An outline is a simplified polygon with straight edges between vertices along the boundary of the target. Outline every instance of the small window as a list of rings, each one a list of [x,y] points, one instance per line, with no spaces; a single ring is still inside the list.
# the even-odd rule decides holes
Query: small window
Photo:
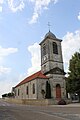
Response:
[[[54,41],[53,44],[53,52],[54,54],[58,54],[58,48],[56,43]]]
[[[33,82],[33,94],[35,94],[35,84]]]
[[[28,85],[26,88],[26,94],[28,95],[29,90],[28,89]]]

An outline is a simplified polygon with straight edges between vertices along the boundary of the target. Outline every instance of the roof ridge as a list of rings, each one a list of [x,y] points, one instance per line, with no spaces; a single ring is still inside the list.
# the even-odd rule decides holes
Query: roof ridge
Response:
[[[31,77],[32,76],[33,76],[39,72],[41,71],[38,71],[28,76],[22,80],[22,81]]]
[[[37,72],[23,79],[20,83],[15,86],[16,87],[17,87],[30,81],[36,78],[47,78],[47,76],[46,76],[43,74],[42,74],[41,70]]]

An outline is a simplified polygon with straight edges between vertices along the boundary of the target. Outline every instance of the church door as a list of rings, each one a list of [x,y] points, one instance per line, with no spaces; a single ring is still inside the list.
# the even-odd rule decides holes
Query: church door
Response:
[[[60,84],[57,84],[56,87],[56,99],[60,99],[61,97],[61,88]]]

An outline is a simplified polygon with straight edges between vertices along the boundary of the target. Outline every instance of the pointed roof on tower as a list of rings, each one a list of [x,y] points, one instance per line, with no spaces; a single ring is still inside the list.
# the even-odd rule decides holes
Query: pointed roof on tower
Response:
[[[47,37],[50,38],[56,39],[56,37],[49,29],[49,31],[45,36],[46,39]]]
[[[57,38],[53,33],[49,30],[48,34],[47,32],[44,38],[40,44],[38,45],[41,45],[45,40],[49,38],[49,39],[56,40],[61,42],[62,40]]]

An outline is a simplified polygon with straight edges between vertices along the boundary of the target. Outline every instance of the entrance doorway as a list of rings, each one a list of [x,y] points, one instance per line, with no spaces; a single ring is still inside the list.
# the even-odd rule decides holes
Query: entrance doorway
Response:
[[[60,84],[57,84],[56,87],[56,99],[60,99],[61,97],[61,88]]]

